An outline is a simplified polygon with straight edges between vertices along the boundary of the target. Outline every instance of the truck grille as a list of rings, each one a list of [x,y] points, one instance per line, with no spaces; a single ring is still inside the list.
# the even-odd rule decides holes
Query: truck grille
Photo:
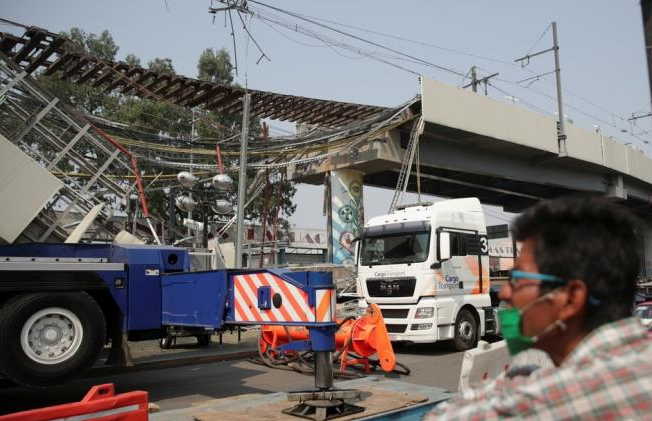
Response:
[[[368,279],[366,282],[368,292],[370,297],[411,297],[414,292],[416,282],[416,278],[393,278],[391,279]]]
[[[407,325],[405,324],[388,324],[387,326],[386,324],[387,332],[390,333],[404,333],[406,329]]]
[[[389,318],[404,319],[408,317],[408,315],[409,309],[395,309],[381,308],[381,311],[383,318]]]

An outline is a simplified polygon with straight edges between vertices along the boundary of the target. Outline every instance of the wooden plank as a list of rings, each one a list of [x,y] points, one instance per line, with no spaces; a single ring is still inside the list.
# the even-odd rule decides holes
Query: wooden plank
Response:
[[[177,83],[178,79],[173,77],[172,75],[165,75],[158,77],[158,78],[156,83],[152,83],[148,89],[151,89],[153,94],[157,95],[161,95],[165,91],[172,86]],[[156,89],[152,89],[152,88],[156,86]]]
[[[310,100],[305,98],[297,97],[290,97],[289,100],[275,105],[267,112],[267,117],[274,119],[279,119],[284,120],[288,116],[298,110],[302,109],[310,104]]]
[[[201,407],[191,408],[193,418],[198,421],[220,421],[224,420],[235,421],[263,420],[270,421],[297,421],[297,417],[283,413],[282,410],[293,406],[299,402],[290,402],[285,399],[285,394],[277,394],[273,397],[261,395],[255,399],[247,399],[247,404],[238,405],[236,410],[230,409],[234,406],[230,404],[234,398],[224,398],[203,403]],[[393,391],[373,386],[362,391],[362,400],[353,404],[366,408],[363,412],[347,416],[337,418],[337,420],[346,421],[377,415],[394,410],[405,408],[429,401],[428,396],[402,391]]]
[[[216,90],[207,94],[207,97],[200,102],[198,98],[189,103],[188,106],[192,106],[197,105],[203,103],[207,110],[212,104],[224,99],[228,96],[232,94],[232,90],[224,86],[222,86]]]
[[[71,60],[71,56],[69,54],[65,54],[60,57],[51,65],[45,70],[44,74],[47,75],[51,75],[53,74],[61,68],[70,60]]]
[[[214,101],[206,107],[209,109],[214,109],[220,111],[230,105],[232,105],[233,100],[240,98],[244,95],[244,92],[239,90],[237,91],[231,90],[231,92],[224,97],[218,100]]]
[[[289,104],[294,101],[294,97],[287,95],[272,94],[262,97],[263,103],[256,108],[259,108],[255,111],[255,115],[260,116],[268,117],[271,111],[279,109],[279,107],[285,106]]]
[[[74,74],[78,73],[84,66],[90,62],[90,59],[86,57],[82,57],[72,61],[63,72],[62,77],[64,79],[68,79]]]
[[[101,86],[104,82],[110,81],[111,79],[114,75],[113,70],[108,66],[106,66],[103,70],[101,76],[92,83],[92,86],[97,87]]]
[[[0,50],[3,51],[6,55],[11,56],[11,51],[18,43],[22,44],[21,39],[11,34],[5,33],[1,33],[0,46]]]
[[[182,105],[186,102],[196,97],[200,93],[204,92],[206,88],[203,84],[196,81],[193,81],[189,86],[185,92],[179,98],[177,102],[178,105]]]
[[[230,91],[223,86],[219,85],[208,88],[204,88],[206,89],[203,93],[189,101],[184,105],[187,107],[193,107],[198,105],[210,99],[216,95],[225,93]]]
[[[41,32],[35,32],[31,37],[23,46],[19,52],[14,56],[14,61],[19,64],[38,46],[39,46],[41,41],[45,38],[45,34]]]
[[[301,121],[303,117],[320,112],[333,106],[333,104],[327,101],[320,101],[317,105],[301,110],[299,110],[291,115],[289,117],[296,121]]]
[[[187,81],[182,79],[178,83],[176,87],[168,92],[167,94],[162,97],[167,100],[171,99],[175,96],[183,92],[183,91],[187,86]],[[174,99],[173,102],[177,103],[178,99],[178,97],[175,101]]]
[[[324,116],[334,114],[332,113],[337,112],[344,106],[340,103],[336,105],[331,107],[326,107],[325,110],[328,110],[324,114],[324,108],[320,108],[319,111],[315,111],[312,113],[302,117],[301,121],[305,122],[309,124],[319,124],[318,122],[323,119]]]
[[[341,116],[344,111],[345,110],[349,109],[349,106],[343,105],[342,105],[322,115],[320,119],[316,120],[318,122],[315,124],[328,124],[328,121],[333,120],[340,116]]]
[[[31,63],[25,70],[29,75],[34,71],[40,66],[45,64],[48,58],[57,51],[57,49],[65,43],[65,40],[60,38],[56,38],[44,49],[33,59]]]
[[[103,62],[99,62],[97,63],[96,63],[92,66],[77,79],[76,83],[81,83],[81,84],[85,83],[91,79],[105,66]]]

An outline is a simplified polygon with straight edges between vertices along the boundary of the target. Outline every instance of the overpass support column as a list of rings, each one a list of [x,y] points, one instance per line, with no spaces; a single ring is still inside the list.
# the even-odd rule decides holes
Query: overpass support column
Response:
[[[329,262],[336,264],[353,264],[355,259],[355,245],[352,240],[359,236],[364,223],[363,196],[363,172],[349,169],[330,171],[327,183],[327,205],[329,248]]]
[[[646,280],[652,280],[652,224],[646,223],[645,225],[641,243],[642,249],[642,261],[641,276]]]
[[[606,196],[613,197],[621,199],[627,199],[627,194],[626,190],[624,186],[623,176],[619,174],[608,177],[607,182],[607,189]]]

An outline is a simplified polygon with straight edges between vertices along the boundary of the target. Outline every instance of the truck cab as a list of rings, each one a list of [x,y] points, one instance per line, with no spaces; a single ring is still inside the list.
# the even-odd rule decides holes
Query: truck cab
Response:
[[[357,245],[357,289],[367,302],[378,304],[383,314],[391,340],[424,343],[452,340],[457,350],[465,350],[475,347],[479,338],[487,334],[496,333],[495,312],[491,305],[487,232],[482,208],[478,198],[464,198],[399,207],[395,212],[370,219],[363,229]]]

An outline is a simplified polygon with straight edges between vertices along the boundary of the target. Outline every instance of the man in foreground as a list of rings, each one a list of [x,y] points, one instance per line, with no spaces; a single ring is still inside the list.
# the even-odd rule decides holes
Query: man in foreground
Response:
[[[509,417],[548,419],[652,419],[652,342],[640,322],[632,316],[636,283],[640,263],[639,244],[640,228],[636,219],[625,209],[604,198],[584,197],[558,199],[539,203],[516,219],[513,229],[515,238],[523,244],[510,281],[502,288],[500,298],[509,306],[498,314],[502,332],[511,355],[532,347],[545,351],[555,363],[555,367],[537,370],[528,375],[526,370],[514,370],[521,375],[501,378],[475,389],[467,390],[455,398],[436,407],[426,419],[467,419],[482,420]]]

